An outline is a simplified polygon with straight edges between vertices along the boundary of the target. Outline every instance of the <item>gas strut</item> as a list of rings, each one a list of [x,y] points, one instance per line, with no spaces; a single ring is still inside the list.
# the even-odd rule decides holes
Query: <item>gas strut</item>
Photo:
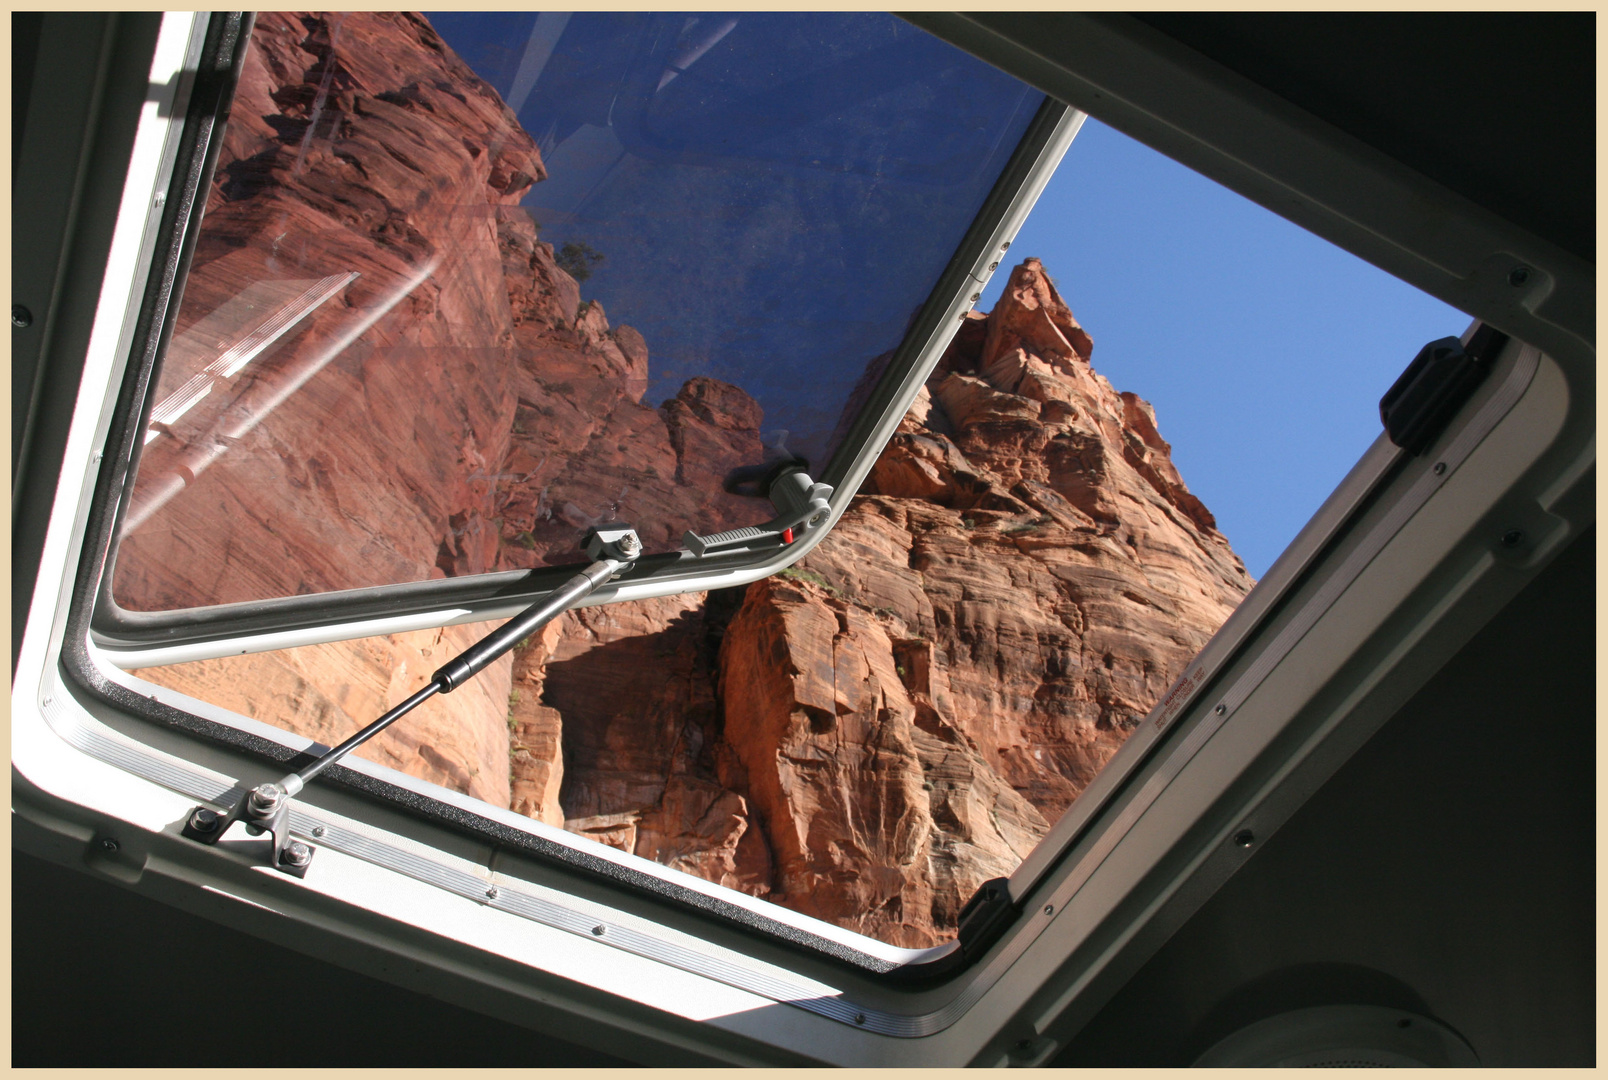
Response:
[[[292,800],[312,779],[434,695],[454,691],[525,638],[579,602],[606,581],[635,562],[642,552],[641,540],[630,526],[601,526],[590,529],[581,542],[592,563],[565,584],[506,623],[436,671],[422,689],[302,769],[273,782],[260,784],[236,800],[230,809],[221,813],[205,806],[196,806],[186,819],[182,834],[203,843],[214,844],[237,819],[253,834],[268,833],[272,836],[273,863],[278,869],[298,877],[304,876],[315,849],[289,836],[289,813]]]

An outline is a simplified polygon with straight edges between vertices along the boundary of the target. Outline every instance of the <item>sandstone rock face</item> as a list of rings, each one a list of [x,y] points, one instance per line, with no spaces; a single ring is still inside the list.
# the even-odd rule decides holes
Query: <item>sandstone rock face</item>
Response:
[[[1093,345],[1036,259],[1016,267],[994,312],[969,315],[837,529],[796,567],[747,588],[572,611],[456,693],[434,699],[364,749],[372,759],[593,839],[901,945],[926,946],[951,938],[960,908],[982,882],[1010,872],[1081,792],[1252,584],[1238,558],[1177,472],[1149,404],[1115,390],[1089,366]],[[163,609],[574,561],[580,532],[600,520],[632,521],[650,550],[672,550],[687,527],[705,533],[763,520],[765,505],[721,490],[729,469],[761,460],[759,406],[738,387],[700,377],[658,407],[644,402],[652,345],[584,298],[517,199],[546,169],[504,106],[415,15],[260,15],[178,329],[209,332],[253,286],[361,274],[263,358],[220,386],[148,446],[135,503],[175,476],[181,489],[131,532],[120,552],[114,592],[129,608]],[[461,627],[146,670],[143,677],[331,744],[400,700],[477,633]],[[206,361],[206,341],[191,340],[162,380],[169,391]],[[334,350],[355,321],[402,293],[355,343]],[[243,411],[256,418],[243,435],[229,426]],[[864,392],[886,358],[870,361]]]

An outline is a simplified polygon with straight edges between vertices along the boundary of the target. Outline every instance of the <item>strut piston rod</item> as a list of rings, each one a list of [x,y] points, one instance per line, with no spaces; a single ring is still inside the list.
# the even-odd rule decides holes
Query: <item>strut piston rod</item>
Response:
[[[628,526],[591,528],[582,543],[593,562],[555,591],[510,620],[436,671],[426,686],[299,771],[290,773],[277,782],[263,783],[252,789],[223,816],[204,806],[193,809],[183,829],[184,835],[205,843],[214,843],[235,820],[244,820],[251,831],[272,833],[275,866],[300,877],[311,860],[311,848],[290,838],[287,825],[290,802],[312,779],[437,693],[451,693],[521,641],[570,608],[637,559],[642,552],[639,536]]]

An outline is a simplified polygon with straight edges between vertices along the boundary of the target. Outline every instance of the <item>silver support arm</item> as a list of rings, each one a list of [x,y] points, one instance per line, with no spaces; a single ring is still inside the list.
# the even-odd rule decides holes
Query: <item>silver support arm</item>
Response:
[[[582,545],[595,561],[547,596],[513,618],[439,669],[422,689],[302,769],[251,789],[224,817],[205,807],[194,808],[184,826],[184,834],[208,844],[216,841],[234,820],[244,820],[250,830],[272,832],[275,866],[301,876],[312,858],[310,846],[290,839],[287,827],[290,802],[312,779],[434,695],[454,691],[518,643],[579,602],[613,576],[632,564],[641,555],[641,540],[630,526],[596,527],[588,531]]]

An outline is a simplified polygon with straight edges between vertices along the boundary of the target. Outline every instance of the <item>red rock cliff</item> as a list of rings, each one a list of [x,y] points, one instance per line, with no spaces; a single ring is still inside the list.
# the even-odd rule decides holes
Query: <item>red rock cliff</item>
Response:
[[[1088,365],[1093,346],[1035,259],[1018,266],[992,315],[970,315],[837,530],[796,568],[749,587],[569,613],[462,692],[432,701],[364,749],[374,760],[698,875],[902,945],[929,945],[951,937],[959,908],[983,880],[1010,872],[1089,781],[1252,584],[1208,512],[1182,483],[1147,403],[1116,391]],[[613,516],[635,523],[650,547],[669,548],[684,527],[710,532],[765,516],[718,486],[729,467],[759,460],[760,409],[740,388],[698,378],[657,409],[642,402],[651,345],[588,303],[515,201],[545,168],[502,104],[415,15],[260,16],[180,324],[193,326],[256,281],[358,270],[363,276],[261,364],[150,446],[141,482],[182,468],[236,408],[249,406],[337,339],[345,325],[434,259],[438,266],[358,343],[335,356],[129,539],[118,562],[117,595],[132,607],[172,607],[573,560],[580,529]],[[477,631],[463,627],[148,670],[143,677],[332,743],[413,689]]]
[[[1183,485],[1145,401],[1116,391],[1089,366],[1090,343],[1036,259],[1017,266],[993,314],[970,316],[837,529],[796,568],[733,595],[627,605],[570,617],[520,663],[551,711],[548,730],[562,735],[567,770],[558,797],[572,828],[883,939],[917,947],[951,937],[959,909],[984,880],[1010,872],[1084,788],[1253,584],[1205,508]]]

